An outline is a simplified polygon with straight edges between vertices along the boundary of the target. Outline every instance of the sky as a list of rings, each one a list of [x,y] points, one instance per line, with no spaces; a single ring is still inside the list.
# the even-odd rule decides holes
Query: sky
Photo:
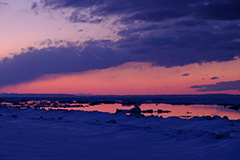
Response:
[[[119,95],[188,94],[212,94],[217,93],[240,94],[240,0],[234,0],[123,0],[13,0],[0,0],[0,92],[13,93],[66,93],[70,94]]]

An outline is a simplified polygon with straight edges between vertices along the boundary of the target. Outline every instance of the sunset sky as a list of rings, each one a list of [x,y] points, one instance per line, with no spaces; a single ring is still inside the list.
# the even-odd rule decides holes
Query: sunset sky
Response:
[[[110,0],[0,0],[0,92],[15,93],[67,93],[71,94],[126,95],[132,94],[136,95],[159,94],[195,94],[218,93],[240,94],[240,0]]]

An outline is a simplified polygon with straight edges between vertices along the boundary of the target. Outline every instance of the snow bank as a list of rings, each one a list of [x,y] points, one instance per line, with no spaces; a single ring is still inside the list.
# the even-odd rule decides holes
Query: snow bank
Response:
[[[112,114],[96,112],[70,111],[51,111],[30,109],[20,110],[14,109],[0,108],[0,160],[49,160],[66,160],[70,159],[75,160],[131,160],[140,160],[144,159],[159,160],[161,159],[166,160],[210,160],[214,159],[223,160],[239,160],[240,156],[239,152],[240,148],[240,120],[230,120],[218,117],[213,118],[205,117],[198,117],[190,119],[182,119],[175,117],[165,118],[153,117],[155,116],[137,118],[133,116],[128,116],[124,114]]]

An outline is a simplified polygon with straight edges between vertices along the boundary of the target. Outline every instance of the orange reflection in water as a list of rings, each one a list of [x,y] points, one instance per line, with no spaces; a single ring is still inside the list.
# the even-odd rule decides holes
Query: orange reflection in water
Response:
[[[157,116],[161,116],[164,118],[175,116],[183,118],[190,118],[194,116],[213,116],[217,115],[221,117],[226,116],[230,119],[233,120],[240,119],[240,112],[235,110],[229,109],[225,107],[216,105],[181,105],[161,104],[143,104],[139,107],[143,110],[148,110],[152,109],[154,113],[144,113],[145,116],[149,116],[152,115]],[[55,109],[72,110],[93,111],[98,111],[102,112],[115,113],[117,108],[118,109],[127,110],[132,108],[135,106],[123,106],[120,104],[99,104],[101,105],[97,105],[86,107],[42,107],[42,109]],[[157,113],[158,109],[163,110],[167,110],[172,111],[169,113]]]

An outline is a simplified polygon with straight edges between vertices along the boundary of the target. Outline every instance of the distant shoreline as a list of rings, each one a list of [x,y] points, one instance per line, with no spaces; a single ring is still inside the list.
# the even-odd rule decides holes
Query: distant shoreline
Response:
[[[233,107],[234,110],[239,110],[240,104],[240,95],[218,94],[214,94],[192,95],[81,95],[81,96],[66,94],[0,94],[0,102],[6,101],[9,102],[37,100],[48,100],[52,101],[56,100],[60,100],[64,102],[75,101],[79,103],[88,103],[92,105],[103,104],[111,104],[134,105],[148,104],[152,103],[161,104],[166,103],[164,104],[181,105],[192,105],[196,104],[211,105],[217,105]]]

